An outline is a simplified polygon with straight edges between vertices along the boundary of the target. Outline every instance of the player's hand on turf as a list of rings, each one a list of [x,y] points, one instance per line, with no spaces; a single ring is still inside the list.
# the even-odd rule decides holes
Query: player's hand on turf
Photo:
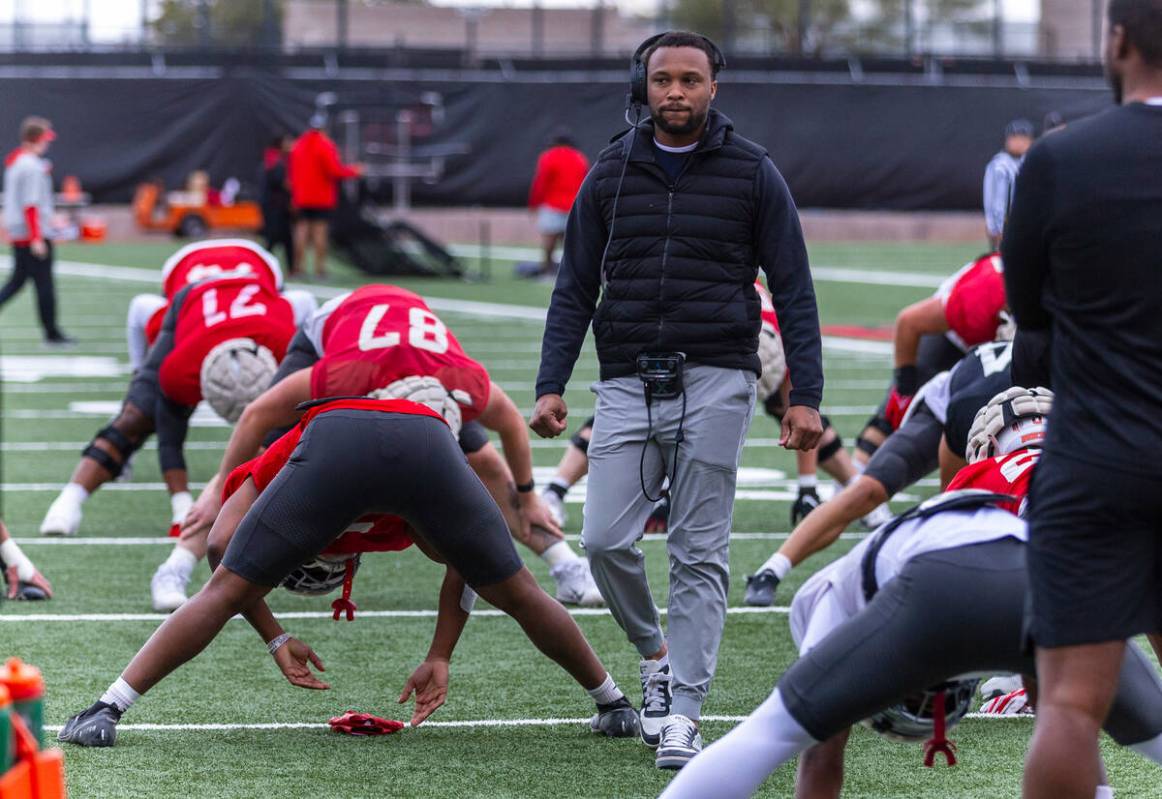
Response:
[[[547,394],[541,396],[537,401],[530,422],[530,426],[541,438],[554,438],[566,430],[568,410],[565,402],[559,394]]]
[[[20,598],[21,584],[16,566],[9,566],[5,575],[7,586],[7,599],[12,600]],[[54,594],[50,583],[37,569],[29,580],[22,581],[27,585],[37,588],[44,592],[46,599],[51,599]]]
[[[181,537],[186,538],[207,535],[212,527],[221,509],[221,502],[217,492],[204,490],[187,513],[181,525]]]
[[[778,444],[786,449],[794,450],[809,451],[815,448],[818,444],[823,432],[821,417],[816,409],[805,406],[791,406],[783,416],[781,436]]]
[[[292,637],[282,646],[277,649],[273,656],[278,666],[288,681],[295,686],[309,689],[324,690],[329,689],[329,684],[322,682],[311,672],[310,665],[314,666],[320,673],[326,670],[320,657],[305,643]]]
[[[564,535],[548,508],[538,494],[533,491],[518,495],[520,499],[521,541],[530,541],[533,526],[538,527],[557,539],[564,540]]]
[[[415,693],[414,713],[410,723],[415,728],[446,702],[449,679],[449,664],[447,660],[439,659],[429,659],[422,663],[410,676],[399,698],[399,703],[403,704]]]

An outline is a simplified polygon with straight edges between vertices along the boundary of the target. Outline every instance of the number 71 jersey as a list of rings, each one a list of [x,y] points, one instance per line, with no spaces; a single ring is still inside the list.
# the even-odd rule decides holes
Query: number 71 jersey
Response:
[[[466,354],[453,334],[417,294],[392,285],[372,284],[327,303],[307,326],[307,333],[322,358],[312,367],[311,388],[313,398],[340,396],[364,396],[409,376],[434,377],[459,401],[464,422],[471,421],[481,414],[488,402],[491,382],[486,368]]]

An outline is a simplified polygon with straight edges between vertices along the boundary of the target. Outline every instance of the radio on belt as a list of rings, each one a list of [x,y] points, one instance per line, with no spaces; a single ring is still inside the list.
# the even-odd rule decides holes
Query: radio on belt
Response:
[[[659,353],[642,353],[637,356],[637,373],[646,391],[647,401],[653,398],[666,399],[678,397],[683,394],[683,375],[685,356],[680,352],[661,352]]]

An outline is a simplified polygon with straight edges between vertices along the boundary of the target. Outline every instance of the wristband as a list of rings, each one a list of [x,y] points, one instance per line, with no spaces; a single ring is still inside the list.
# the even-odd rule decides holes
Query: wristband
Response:
[[[532,492],[535,488],[535,479],[531,479],[526,483],[516,485],[516,489],[518,493],[528,493]]]
[[[915,394],[918,389],[919,376],[917,367],[914,365],[907,365],[896,368],[894,373],[896,387],[899,394],[903,396],[911,396]]]
[[[276,652],[292,638],[290,634],[284,632],[267,643],[268,652],[273,656]]]

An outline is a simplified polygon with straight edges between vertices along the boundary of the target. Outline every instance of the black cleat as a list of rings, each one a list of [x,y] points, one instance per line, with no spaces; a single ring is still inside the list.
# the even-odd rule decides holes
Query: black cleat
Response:
[[[821,501],[815,489],[814,488],[806,489],[800,488],[796,501],[793,504],[790,512],[792,529],[796,526],[808,515],[814,510],[820,506]]]
[[[775,593],[780,581],[773,571],[769,569],[764,569],[746,578],[746,588],[744,601],[747,606],[768,607],[773,606]]]
[[[640,728],[637,710],[623,697],[615,702],[606,705],[598,704],[598,713],[592,717],[590,727],[592,732],[614,738],[638,737]]]
[[[116,740],[116,726],[123,714],[116,706],[98,701],[88,709],[70,718],[57,736],[59,741],[89,747],[112,747]]]

